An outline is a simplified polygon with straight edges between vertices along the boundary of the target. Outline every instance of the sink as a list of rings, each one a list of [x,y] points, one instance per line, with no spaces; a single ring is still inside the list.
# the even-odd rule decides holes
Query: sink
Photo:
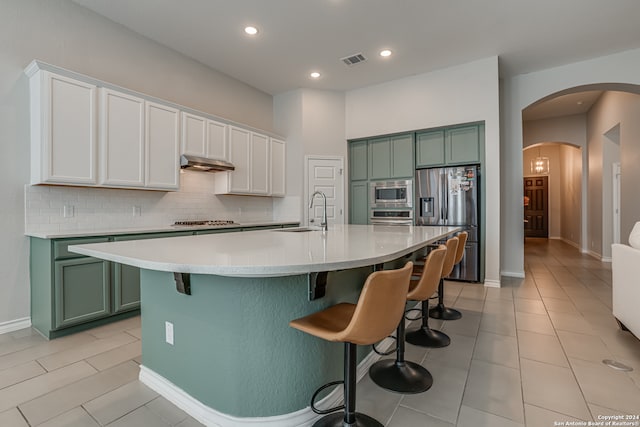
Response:
[[[319,227],[291,227],[287,228],[284,228],[272,230],[272,231],[283,232],[306,232],[317,231],[321,231],[323,230]]]

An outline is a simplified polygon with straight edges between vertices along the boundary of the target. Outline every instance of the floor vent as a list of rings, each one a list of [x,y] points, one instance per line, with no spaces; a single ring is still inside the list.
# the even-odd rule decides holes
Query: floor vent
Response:
[[[607,359],[606,359],[602,361],[605,365],[613,369],[623,371],[633,371],[633,368],[630,367],[622,363],[613,360]]]
[[[357,53],[340,59],[347,65],[352,66],[356,64],[364,62],[367,60],[362,53]]]

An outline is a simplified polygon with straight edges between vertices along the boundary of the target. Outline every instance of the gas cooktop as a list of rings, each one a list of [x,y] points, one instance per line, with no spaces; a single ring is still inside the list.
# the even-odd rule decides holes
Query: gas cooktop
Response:
[[[217,226],[236,225],[237,223],[231,220],[187,220],[183,221],[178,221],[174,222],[173,226]]]

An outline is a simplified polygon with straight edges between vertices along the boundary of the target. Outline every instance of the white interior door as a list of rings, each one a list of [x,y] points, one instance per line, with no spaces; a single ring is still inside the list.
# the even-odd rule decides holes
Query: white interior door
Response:
[[[323,198],[316,195],[312,209],[308,209],[310,197],[315,191],[321,191],[326,195],[327,203],[327,221],[329,225],[334,224],[344,224],[344,173],[343,158],[331,157],[317,157],[310,156],[306,157],[307,181],[305,199],[307,209],[305,209],[306,215],[305,220],[310,224],[318,225],[322,222],[323,208]]]

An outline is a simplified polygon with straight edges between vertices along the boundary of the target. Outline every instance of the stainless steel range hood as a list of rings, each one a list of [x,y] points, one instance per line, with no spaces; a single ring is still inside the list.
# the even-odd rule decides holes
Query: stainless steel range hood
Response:
[[[229,162],[224,160],[217,160],[188,155],[182,155],[180,158],[180,165],[181,169],[197,171],[210,172],[231,171],[235,170],[235,166]]]

